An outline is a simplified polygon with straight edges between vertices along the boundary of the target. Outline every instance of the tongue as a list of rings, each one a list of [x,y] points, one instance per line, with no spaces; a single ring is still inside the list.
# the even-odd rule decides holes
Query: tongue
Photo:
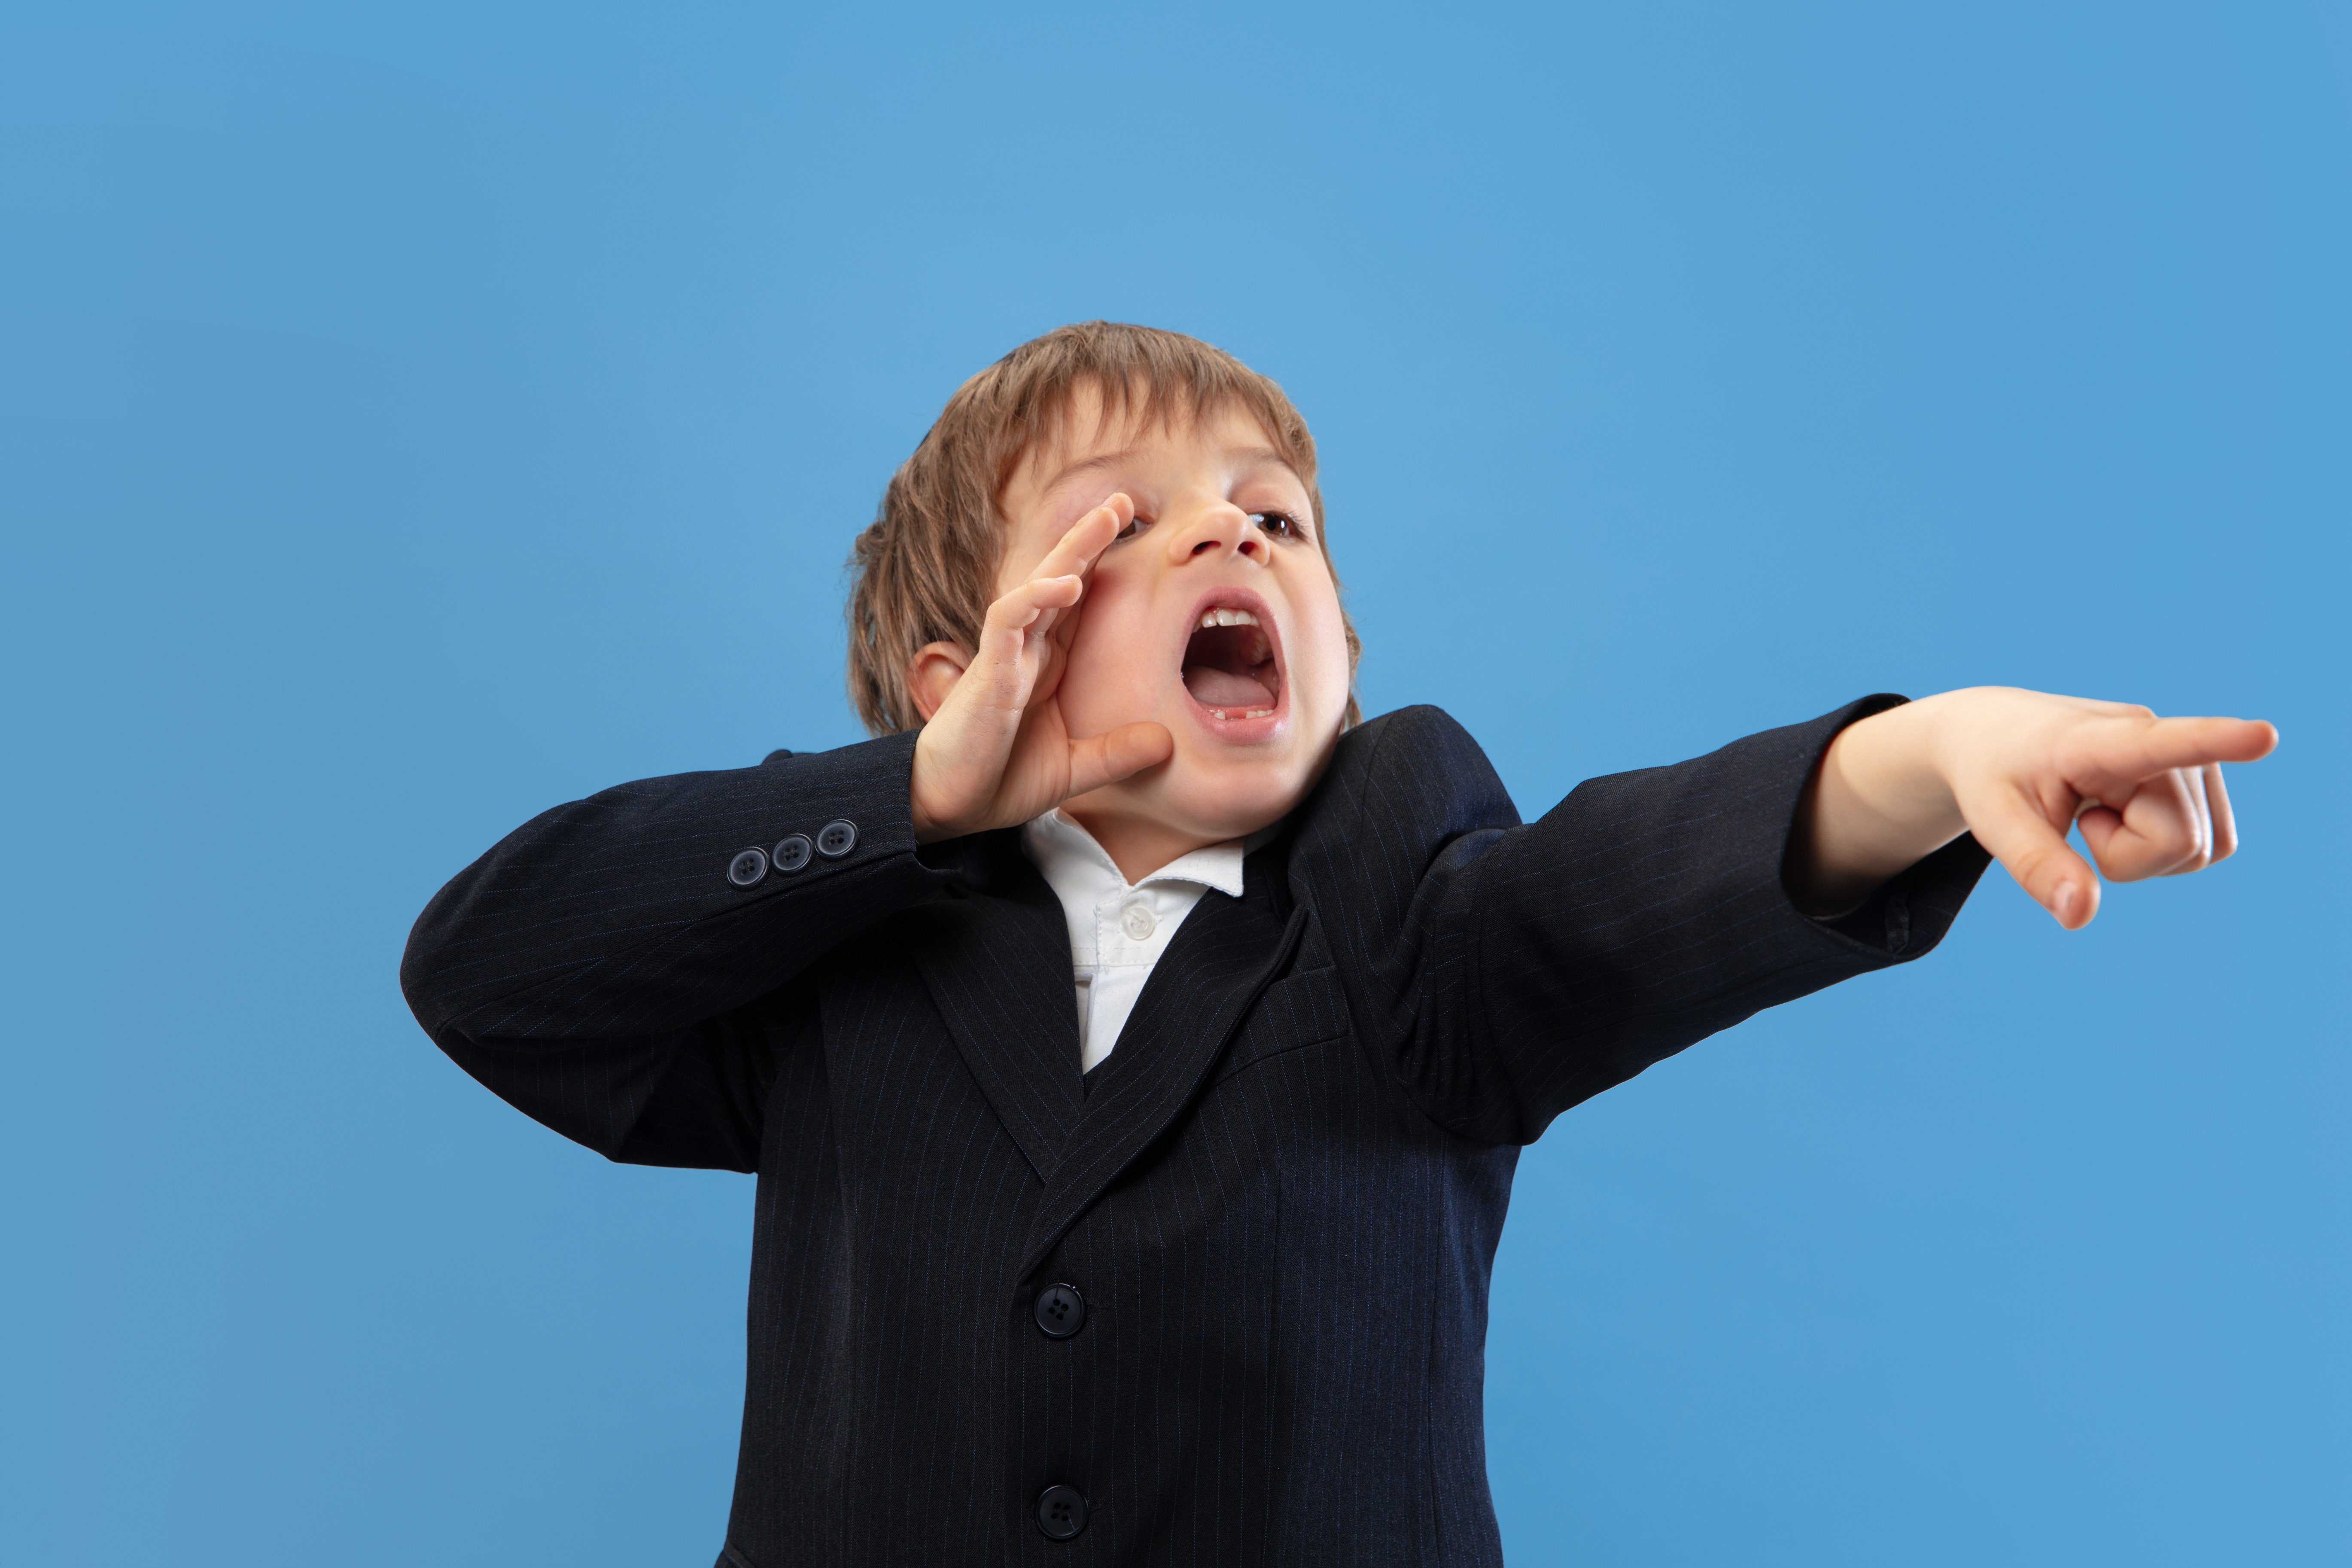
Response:
[[[1194,665],[1183,670],[1184,682],[1194,698],[1206,706],[1229,709],[1271,708],[1275,702],[1274,692],[1253,673],[1231,671],[1206,665]]]

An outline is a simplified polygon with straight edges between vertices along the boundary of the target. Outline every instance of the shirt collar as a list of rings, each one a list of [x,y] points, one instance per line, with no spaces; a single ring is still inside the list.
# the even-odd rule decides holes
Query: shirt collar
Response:
[[[1028,856],[1056,890],[1079,876],[1099,888],[1107,895],[1164,881],[1187,882],[1213,889],[1237,900],[1243,896],[1245,844],[1237,839],[1193,850],[1131,885],[1089,832],[1055,808],[1024,825],[1023,842]]]

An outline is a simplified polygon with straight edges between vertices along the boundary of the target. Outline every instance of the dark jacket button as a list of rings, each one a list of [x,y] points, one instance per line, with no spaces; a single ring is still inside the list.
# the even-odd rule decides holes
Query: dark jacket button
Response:
[[[753,847],[739,851],[729,862],[726,871],[728,881],[739,888],[747,889],[756,886],[766,877],[769,868],[768,857],[762,850]]]
[[[854,824],[845,819],[837,819],[824,825],[818,832],[815,842],[818,853],[828,858],[838,858],[849,853],[857,841],[857,830]]]
[[[772,863],[778,871],[787,873],[797,872],[808,863],[814,851],[812,842],[806,835],[793,834],[779,841],[772,851]]]
[[[1064,1541],[1074,1539],[1085,1530],[1088,1515],[1088,1503],[1082,1494],[1068,1486],[1055,1485],[1046,1489],[1038,1499],[1037,1512],[1040,1529],[1050,1540]]]
[[[1038,1327],[1049,1337],[1066,1339],[1078,1332],[1086,1321],[1087,1309],[1079,1291],[1068,1284],[1054,1283],[1040,1291],[1034,1302],[1034,1314]]]

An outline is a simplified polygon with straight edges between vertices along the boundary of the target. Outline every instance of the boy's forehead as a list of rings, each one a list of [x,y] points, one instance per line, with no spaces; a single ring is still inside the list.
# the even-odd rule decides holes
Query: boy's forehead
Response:
[[[1057,415],[1024,451],[1007,487],[1040,493],[1057,487],[1064,479],[1105,467],[1162,442],[1178,445],[1202,439],[1223,447],[1252,449],[1296,472],[1296,465],[1253,412],[1233,398],[1196,410],[1187,401],[1169,398],[1149,405],[1139,393],[1119,405],[1108,405],[1097,386],[1081,383]]]

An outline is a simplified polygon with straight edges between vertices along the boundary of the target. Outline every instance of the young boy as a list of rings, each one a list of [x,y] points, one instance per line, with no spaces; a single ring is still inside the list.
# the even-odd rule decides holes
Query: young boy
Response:
[[[740,1473],[721,1563],[738,1568],[887,1563],[1497,1563],[1480,1415],[1487,1282],[1517,1156],[1560,1111],[1757,1010],[1932,949],[1992,854],[2069,930],[2093,918],[2100,880],[2064,842],[2072,822],[2110,879],[2200,869],[2235,846],[2218,763],[2265,754],[2269,726],[2001,689],[1874,698],[1678,765],[1592,781],[1525,826],[1475,742],[1433,708],[1358,722],[1350,689],[1358,645],[1338,595],[1307,428],[1277,387],[1218,351],[1174,333],[1091,322],[1029,342],[965,384],[892,483],[856,552],[849,682],[873,742],[624,785],[534,818],[448,884],[417,922],[402,978],[419,1021],[461,1067],[530,1115],[615,1160],[758,1173]],[[1451,570],[1508,570],[1508,539],[1431,535]]]

